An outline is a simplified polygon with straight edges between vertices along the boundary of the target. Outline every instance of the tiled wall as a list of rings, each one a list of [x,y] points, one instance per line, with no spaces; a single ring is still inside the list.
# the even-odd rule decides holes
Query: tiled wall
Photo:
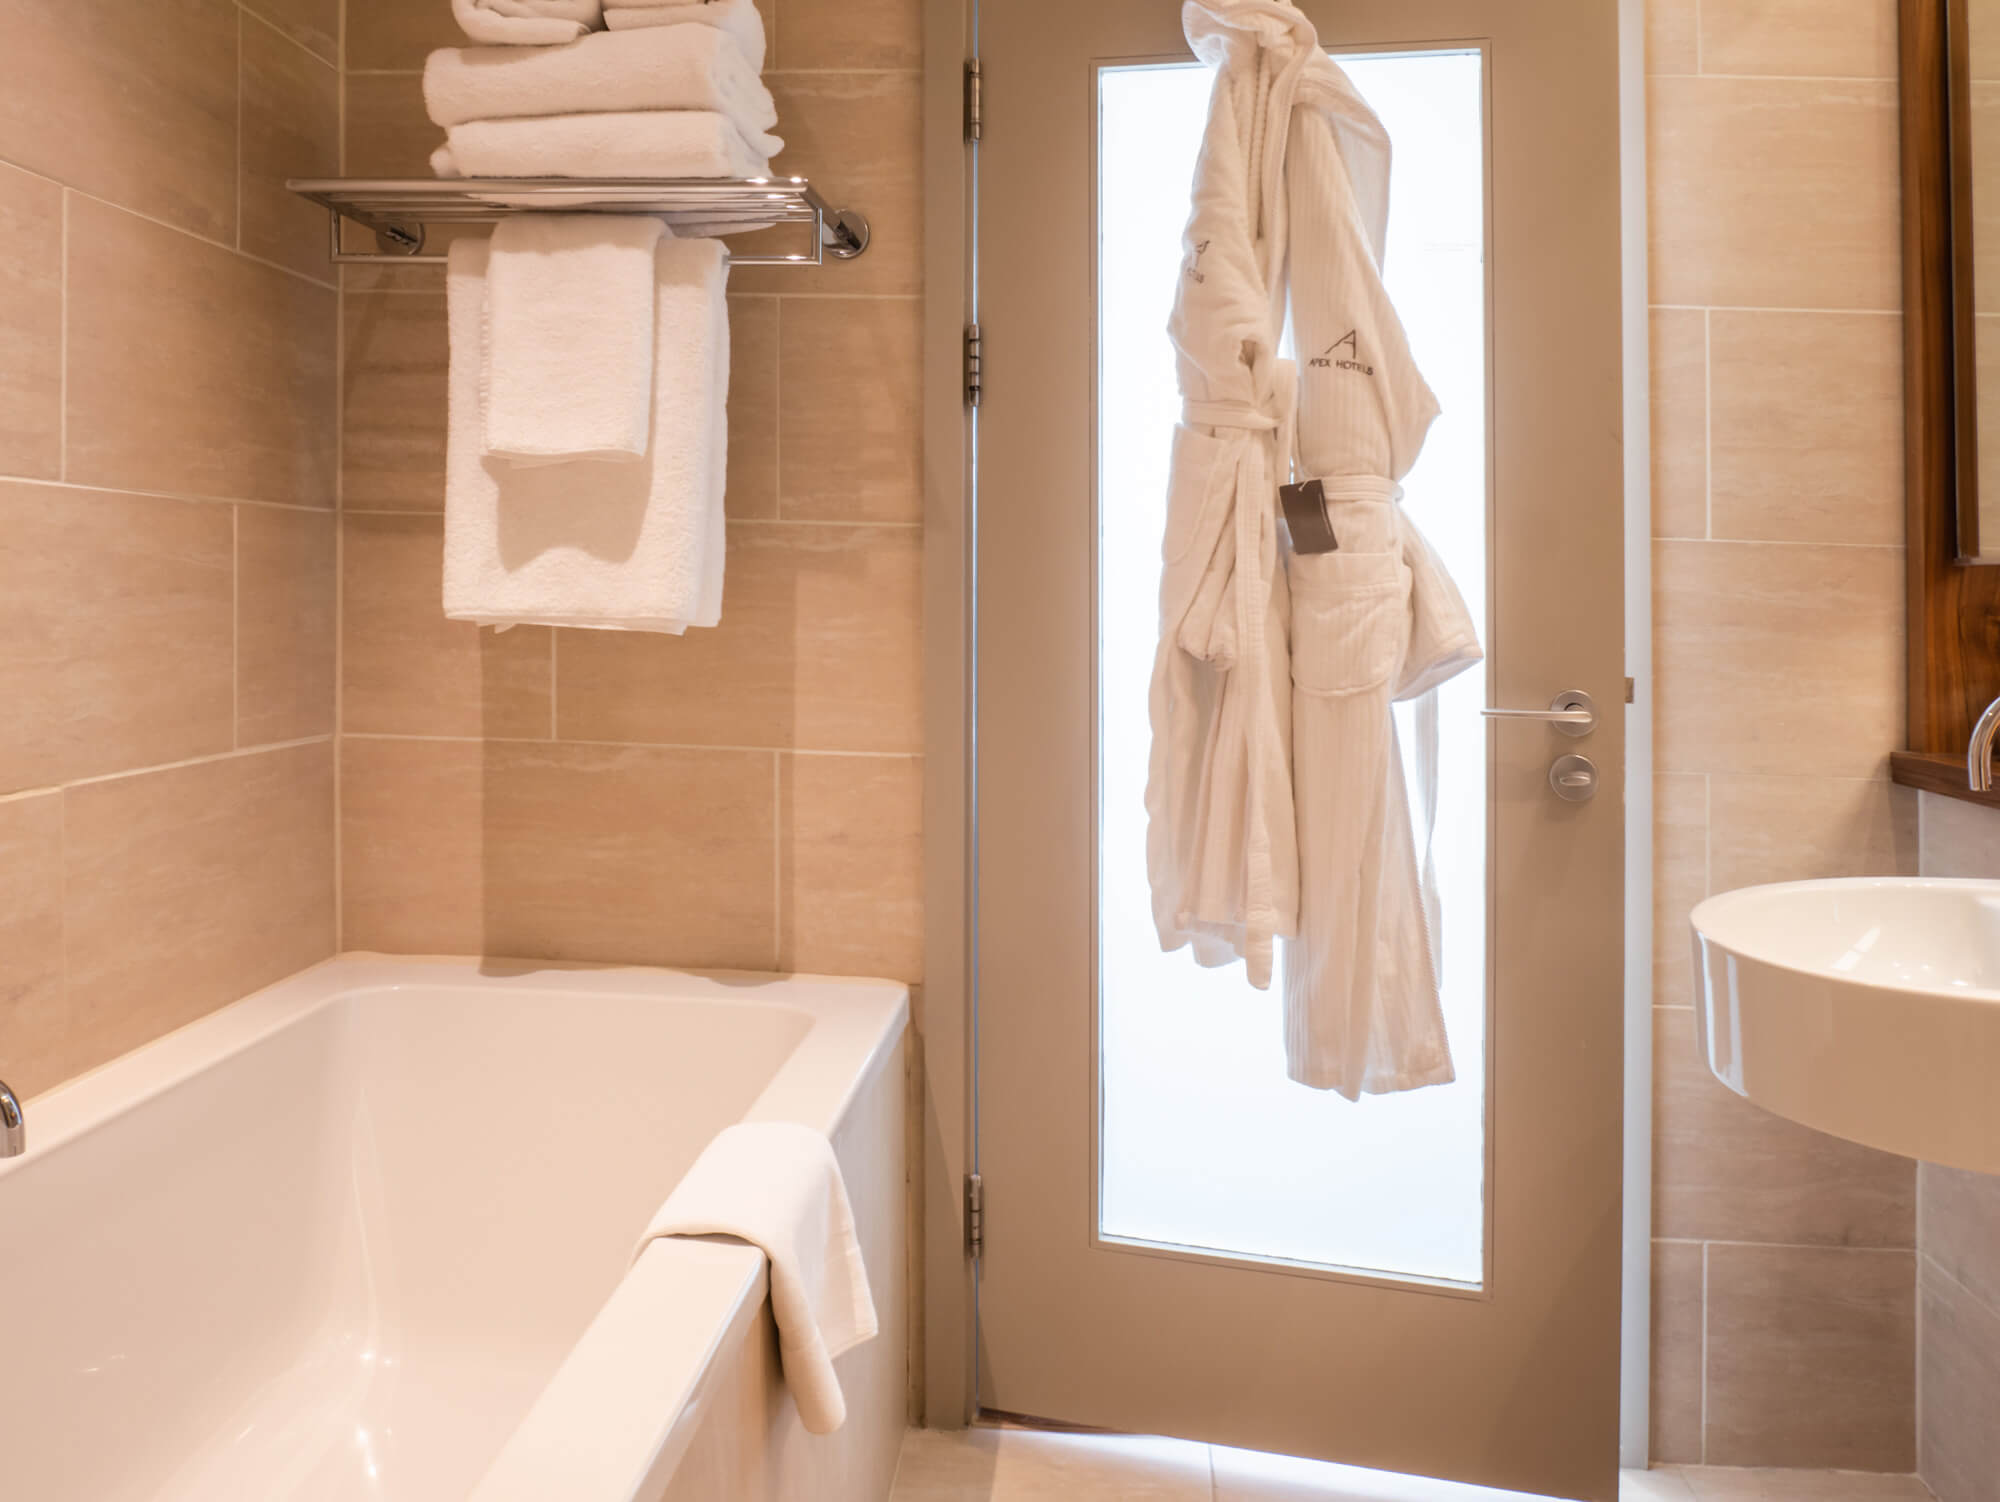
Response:
[[[722,628],[681,638],[527,628],[499,634],[443,620],[440,603],[446,343],[442,283],[435,269],[349,269],[342,299],[341,885],[345,947],[853,973],[919,980],[921,948],[919,7],[914,0],[768,0],[771,82],[788,146],[778,169],[813,176],[872,218],[875,244],[861,261],[813,270],[739,269],[732,278],[728,577]],[[418,71],[429,48],[457,41],[447,0],[347,0],[345,170],[352,175],[420,175],[439,134],[424,118]]]
[[[1919,1258],[1920,1340],[1919,1470],[1941,1502],[1987,1502],[2000,1471],[2000,1179],[1926,1164],[1920,1174]],[[1928,876],[2000,878],[2000,813],[1957,800],[1921,793],[1921,871]]]
[[[0,1075],[32,1094],[324,956],[333,950],[336,294],[317,216],[281,189],[285,175],[331,171],[337,158],[337,0],[0,0],[0,643]]]
[[[1915,800],[1887,780],[1887,755],[1903,743],[1899,200],[1895,0],[1648,0],[1649,115],[1657,711],[1654,1453],[1662,1461],[1909,1471],[1915,1465],[1915,1166],[1793,1126],[1742,1101],[1710,1078],[1695,1049],[1688,911],[1704,894],[1763,881],[1916,868]]]

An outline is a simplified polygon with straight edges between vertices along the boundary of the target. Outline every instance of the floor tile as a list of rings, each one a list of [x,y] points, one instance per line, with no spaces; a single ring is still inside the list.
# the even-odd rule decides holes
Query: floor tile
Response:
[[[1087,1502],[1115,1498],[1122,1502],[1208,1502],[1212,1495],[1207,1446],[1167,1439],[981,1428],[954,1434],[914,1432],[908,1437],[892,1502]]]
[[[1216,1502],[1532,1502],[1526,1493],[1504,1491],[1216,1446],[1212,1448]]]
[[[1683,1473],[1698,1502],[1929,1502],[1931,1493],[1916,1476],[1832,1471],[1716,1468],[1687,1468]]]

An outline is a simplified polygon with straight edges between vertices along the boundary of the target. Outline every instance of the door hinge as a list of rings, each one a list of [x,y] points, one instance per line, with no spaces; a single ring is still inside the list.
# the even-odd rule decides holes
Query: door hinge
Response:
[[[982,361],[982,338],[980,325],[973,324],[966,327],[964,338],[964,382],[965,400],[968,406],[976,408],[981,407],[983,396]]]
[[[983,1181],[980,1174],[966,1175],[965,1192],[966,1248],[968,1259],[977,1260],[982,1258],[984,1243]]]
[[[1624,702],[1629,705],[1635,703],[1636,687],[1635,679],[1627,675],[1624,680]]]
[[[980,61],[975,57],[966,63],[964,78],[964,140],[969,144],[977,144],[983,138],[983,75]]]

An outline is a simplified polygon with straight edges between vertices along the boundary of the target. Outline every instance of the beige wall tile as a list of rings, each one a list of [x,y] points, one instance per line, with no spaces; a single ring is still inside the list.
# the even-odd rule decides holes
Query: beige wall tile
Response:
[[[788,520],[920,521],[922,516],[921,449],[921,302],[910,300],[834,299],[785,299],[780,316],[780,510]]]
[[[2000,13],[1995,12],[1993,0],[1969,0],[1969,71],[1974,80],[2000,80]]]
[[[1922,1403],[1920,1413],[1919,1470],[1940,1502],[1979,1502],[1992,1495],[1995,1479],[2000,1473],[2000,1345],[2000,1311],[1977,1299],[1926,1259],[1920,1274],[1922,1340],[1920,1356]]]
[[[244,505],[237,514],[237,743],[246,746],[326,734],[333,730],[336,610],[336,523],[332,515]]]
[[[1812,777],[1716,777],[1711,778],[1710,868],[1713,887],[1717,892],[1770,882],[1846,876],[1915,874],[1918,862],[1916,793],[1883,781],[1841,780]]]
[[[70,203],[68,369],[69,478],[80,483],[325,506],[334,500],[335,292],[85,198]]]
[[[1655,309],[1651,316],[1651,369],[1653,525],[1654,536],[1696,538],[1708,536],[1708,316],[1703,310]]]
[[[245,8],[269,23],[329,63],[338,63],[341,0],[244,0]]]
[[[1653,301],[1661,304],[1892,310],[1900,307],[1898,123],[1893,83],[1711,78],[1654,78],[1650,91],[1649,144]]]
[[[1698,1463],[1702,1457],[1702,1415],[1704,1288],[1704,1248],[1696,1242],[1654,1242],[1652,1252],[1651,1381],[1651,1457],[1657,1463]]]
[[[779,172],[823,179],[839,207],[853,206],[869,216],[872,246],[861,259],[812,269],[743,267],[732,274],[732,286],[739,292],[913,294],[922,291],[921,138],[920,76],[915,73],[835,73],[774,74],[769,77],[787,149],[774,162]],[[799,232],[794,228],[769,232],[789,250],[799,247]]]
[[[1690,1008],[1695,1002],[1689,914],[1708,893],[1708,789],[1705,777],[1665,774],[1655,777],[1654,802],[1655,1004]]]
[[[1645,35],[1647,72],[1662,74],[1691,74],[1699,71],[1697,0],[1645,0]]]
[[[466,40],[453,21],[450,0],[347,0],[347,67],[352,70],[422,70],[427,54],[435,47],[465,45]]]
[[[794,753],[783,757],[779,825],[780,969],[810,973],[877,976],[919,983],[923,976],[922,759],[915,757],[854,757]]]
[[[394,953],[485,954],[482,819],[485,751],[479,743],[347,738],[341,746],[342,948]]]
[[[344,303],[345,362],[343,369],[342,461],[343,506],[350,510],[397,510],[442,512],[444,503],[449,345],[445,298],[424,293],[355,294],[351,289]]]
[[[1926,1257],[1982,1301],[2000,1310],[2000,1178],[1931,1164],[1921,1167],[1919,1246]]]
[[[0,801],[0,957],[0,1074],[22,1098],[39,1093],[68,1076],[69,1031],[63,972],[62,868],[63,822],[60,794]]]
[[[344,81],[346,109],[343,170],[347,175],[361,177],[429,177],[429,155],[445,138],[444,131],[430,122],[423,102],[421,73],[371,74],[349,72]],[[414,66],[422,68],[421,58]]]
[[[1707,1460],[1712,1465],[1745,1464],[1905,1472],[1914,1469],[1915,1260],[1912,1252],[1715,1245],[1709,1248]]]
[[[1709,73],[1887,79],[1896,78],[1898,51],[1896,0],[1702,0],[1698,6],[1702,70]]]
[[[1988,809],[1963,800],[1919,792],[1920,872],[1927,876],[2000,879],[2000,810]]]
[[[56,479],[61,469],[62,255],[62,190],[58,185],[0,164],[0,473]]]
[[[1730,1091],[1712,1076],[1699,1054],[1692,1011],[1657,1009],[1655,1023],[1654,1232],[1675,1239],[1907,1248],[1915,1244],[1915,1167],[1911,1162],[1810,1130],[1767,1112]]]
[[[363,514],[345,517],[343,575],[343,729],[350,734],[547,738],[550,732],[551,632],[537,626],[497,632],[445,618],[442,605],[443,525],[442,517]]]
[[[0,158],[215,240],[233,240],[236,222],[237,78],[238,8],[229,0],[67,0],[0,0]]]
[[[67,966],[79,1068],[105,1061],[324,957],[333,951],[333,748],[323,742],[227,758],[75,788],[66,793]]]
[[[286,178],[339,176],[339,89],[336,68],[277,29],[254,18],[246,18],[242,31],[242,144],[239,164],[241,220],[239,245],[244,250],[322,281],[332,281],[336,269],[328,260],[326,211],[285,190]]]
[[[0,668],[0,793],[223,751],[233,746],[231,667],[232,528],[230,507],[0,481],[0,639],[8,644]]]
[[[1660,771],[1874,776],[1903,739],[1903,559],[1899,549],[1662,541],[1655,548],[1655,639],[1658,717],[1656,756]]]
[[[920,0],[853,0],[833,6],[824,0],[777,0],[777,47],[772,67],[780,69],[920,69],[922,65],[922,10]]]
[[[731,518],[773,519],[778,516],[779,434],[779,332],[780,302],[776,297],[730,297],[729,301],[731,354],[728,418],[727,510]]]
[[[730,526],[730,552],[721,627],[676,638],[632,633],[564,632],[558,646],[558,733],[563,739],[902,752],[921,750],[920,536],[914,529],[742,523]]]
[[[485,930],[489,953],[524,957],[766,970],[776,966],[775,856],[776,768],[772,753],[489,743],[486,748],[483,826]]]
[[[1711,316],[1713,536],[1728,538],[1901,546],[1904,536],[1903,487],[1902,320],[1877,314],[1717,312]]]

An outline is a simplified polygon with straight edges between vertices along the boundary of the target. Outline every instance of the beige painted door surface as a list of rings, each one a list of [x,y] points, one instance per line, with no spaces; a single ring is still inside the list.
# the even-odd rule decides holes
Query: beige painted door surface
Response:
[[[1410,507],[1460,573],[1488,658],[1445,694],[1446,991],[1461,1079],[1444,1090],[1346,1102],[1285,1080],[1270,1003],[1242,978],[1158,954],[1133,902],[1134,756],[1144,756],[1144,581],[1156,575],[1163,504],[1146,457],[1170,439],[1158,383],[1172,377],[1155,243],[1177,261],[1188,186],[1189,114],[1204,105],[1172,0],[987,0],[979,20],[986,124],[979,152],[979,300],[986,386],[979,416],[978,1150],[986,1223],[979,1291],[979,1398],[985,1408],[1093,1426],[1179,1436],[1579,1499],[1612,1499],[1616,1486],[1620,1243],[1623,711],[1617,12],[1610,0],[1370,0],[1301,4],[1388,124],[1398,153],[1389,283],[1447,413],[1411,482]],[[1529,720],[1481,720],[1481,706],[1539,709],[1572,688],[1594,697],[1600,723],[1581,741]],[[1564,753],[1587,754],[1600,774],[1594,799],[1569,803],[1551,791],[1551,766]]]

